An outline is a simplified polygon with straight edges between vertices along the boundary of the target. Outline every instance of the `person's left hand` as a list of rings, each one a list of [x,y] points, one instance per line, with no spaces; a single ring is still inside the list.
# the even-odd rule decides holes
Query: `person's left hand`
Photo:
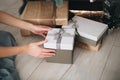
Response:
[[[48,26],[38,25],[34,25],[34,29],[32,30],[31,31],[35,34],[40,35],[45,38],[45,36],[49,30],[53,29],[52,28]]]

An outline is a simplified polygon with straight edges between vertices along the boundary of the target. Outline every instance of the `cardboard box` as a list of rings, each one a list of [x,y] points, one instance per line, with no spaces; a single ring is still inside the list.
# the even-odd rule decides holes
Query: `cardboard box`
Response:
[[[73,13],[77,16],[78,16],[86,18],[97,21],[102,22],[103,22],[103,18],[105,14],[105,12],[103,11],[95,11],[81,10],[71,10],[69,11]]]
[[[76,46],[82,49],[84,49],[90,51],[99,51],[102,45],[102,39],[101,39],[96,46],[89,45],[81,42],[80,41],[76,42]]]
[[[44,46],[45,48],[56,49],[56,51],[57,51],[55,56],[54,57],[46,58],[47,62],[59,63],[72,64],[73,62],[73,56],[74,44],[75,30],[76,29],[64,29],[60,30],[62,29],[53,28],[53,29],[49,31],[46,37],[46,39],[49,41],[45,43]]]
[[[56,10],[54,13],[53,9],[54,5],[53,2],[39,1],[28,1],[26,6],[21,16],[21,19],[31,22],[36,24],[49,25],[53,25],[53,19],[54,15],[52,14],[56,13],[55,17],[56,16],[55,20],[56,22],[55,26],[56,25],[67,25],[68,23],[68,1],[64,1],[63,5],[59,8],[56,8]]]
[[[24,10],[22,14],[21,15],[21,19],[25,20],[26,21],[30,22],[34,24],[46,25],[50,26],[55,25],[67,25],[68,23],[68,1],[64,1],[62,6],[58,8],[57,7],[55,11],[54,9],[54,5],[52,1],[28,1]],[[21,30],[21,34],[24,36],[30,35],[31,34],[30,32],[25,30]]]
[[[98,43],[104,36],[108,28],[108,26],[106,24],[99,22],[88,19],[81,17],[76,16],[73,18],[73,22],[76,24],[72,26],[75,27],[76,27],[78,33],[77,36],[78,40],[83,43],[94,46],[96,46]]]

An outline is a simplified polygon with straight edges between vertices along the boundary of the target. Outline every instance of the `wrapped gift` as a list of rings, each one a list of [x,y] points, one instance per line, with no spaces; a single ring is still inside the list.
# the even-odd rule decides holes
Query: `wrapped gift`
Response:
[[[56,55],[54,57],[46,58],[47,61],[50,62],[62,63],[71,64],[73,63],[73,55],[74,41],[75,33],[75,29],[66,29],[60,28],[62,29],[54,28],[53,29],[49,31],[46,37],[47,41],[48,40],[44,45],[45,48],[56,49]]]
[[[68,2],[66,1],[64,1],[63,5],[55,10],[54,11],[54,6],[53,2],[39,1],[28,1],[26,6],[21,16],[22,19],[36,24],[51,25],[53,25],[54,18],[55,16],[56,25],[67,25],[68,23]]]
[[[26,21],[30,22],[34,24],[46,25],[50,26],[55,25],[67,25],[68,23],[68,1],[64,1],[62,6],[60,7],[56,7],[55,4],[53,4],[52,0],[51,2],[49,1],[28,1],[24,10],[22,14],[21,15],[21,19],[25,20]],[[27,36],[31,35],[31,32],[30,31],[22,30],[21,31],[22,36],[26,36],[29,35]]]
[[[89,45],[96,46],[99,41],[103,38],[108,28],[108,26],[106,24],[99,22],[88,19],[82,17],[76,16],[74,16],[71,22],[71,23],[75,23],[74,24],[72,27],[76,28],[77,38],[79,41]]]
[[[81,42],[80,41],[76,41],[76,44],[75,45],[80,48],[83,49],[91,51],[99,51],[102,45],[102,40],[103,42],[102,38],[97,44],[96,46],[89,45]]]
[[[96,11],[82,10],[70,10],[70,12],[75,14],[76,16],[80,16],[86,18],[97,21],[102,22],[103,22],[103,18],[105,14],[105,12],[103,11]]]

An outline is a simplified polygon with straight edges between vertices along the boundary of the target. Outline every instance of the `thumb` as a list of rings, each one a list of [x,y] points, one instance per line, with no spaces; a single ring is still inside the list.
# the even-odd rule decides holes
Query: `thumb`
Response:
[[[52,28],[47,26],[43,26],[41,27],[42,31],[48,31],[52,29]]]
[[[47,42],[47,40],[45,40],[38,42],[34,43],[35,45],[39,45],[38,46],[43,44]]]
[[[44,31],[48,31],[52,29],[49,28],[44,28],[40,30]]]

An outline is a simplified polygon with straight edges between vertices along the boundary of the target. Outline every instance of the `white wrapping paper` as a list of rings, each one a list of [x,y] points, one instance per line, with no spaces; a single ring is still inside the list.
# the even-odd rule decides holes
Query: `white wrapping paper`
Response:
[[[63,50],[73,50],[74,41],[75,33],[75,29],[64,29],[64,33],[63,31],[62,36],[59,46],[60,44],[60,49]],[[56,28],[53,28],[53,29],[49,31],[46,37],[47,41],[48,40],[44,45],[45,48],[58,49],[57,47],[58,43],[57,44],[58,36],[60,29]]]
[[[109,26],[103,23],[92,20],[77,16],[75,16],[74,18],[73,16],[73,21],[77,23],[75,24],[78,26],[74,26],[72,27],[77,27],[77,30],[79,34],[81,37],[86,37],[84,38],[90,39],[94,41],[98,41],[106,31],[108,27]]]

